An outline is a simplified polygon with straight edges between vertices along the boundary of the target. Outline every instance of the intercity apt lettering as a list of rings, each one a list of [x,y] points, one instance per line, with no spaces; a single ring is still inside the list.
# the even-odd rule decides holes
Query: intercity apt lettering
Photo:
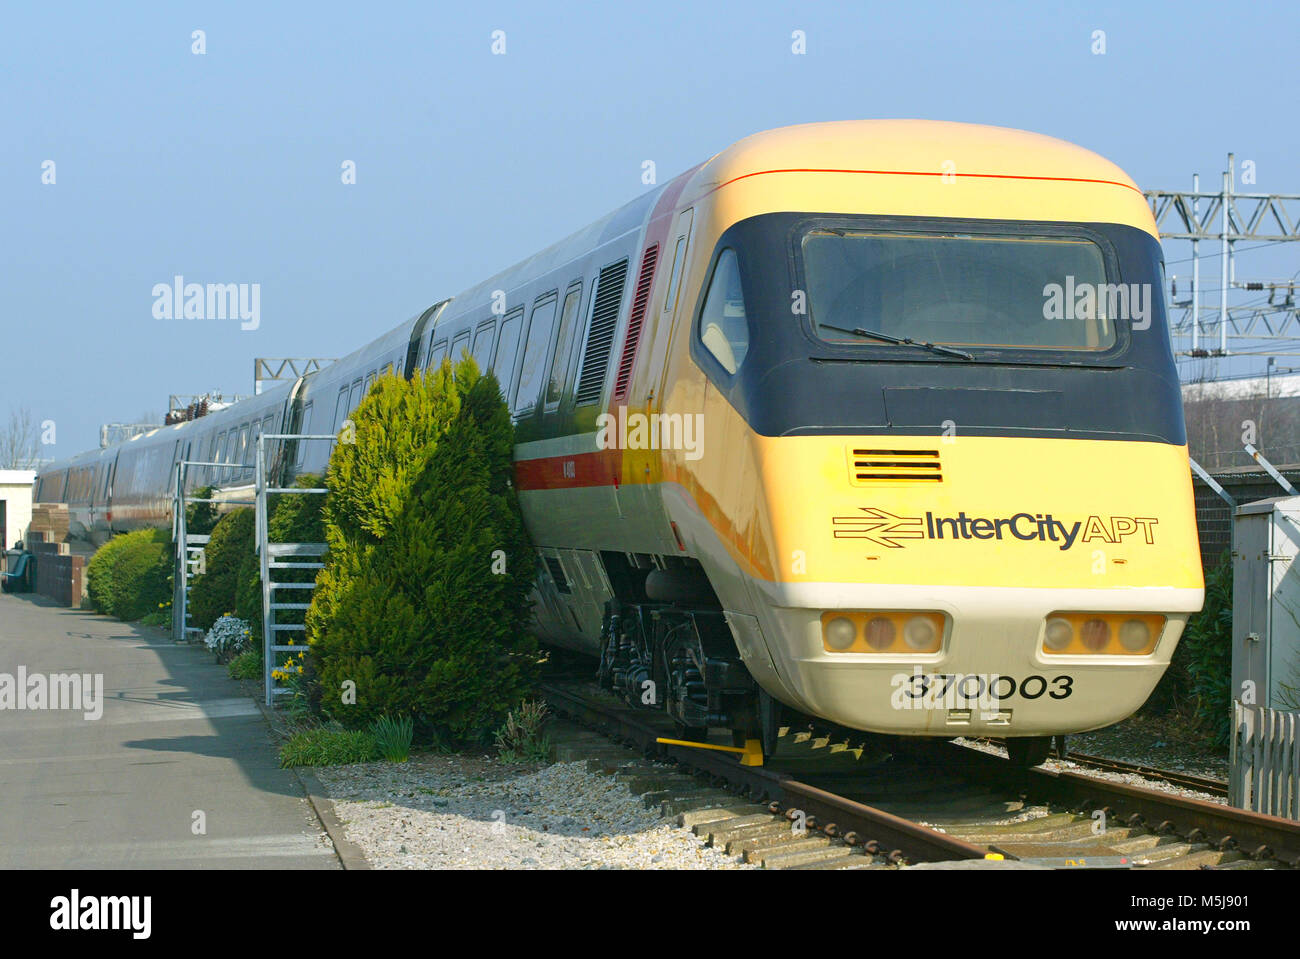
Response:
[[[1140,517],[1089,515],[1087,519],[1069,524],[1047,514],[1018,513],[1006,518],[969,517],[962,511],[954,517],[939,517],[928,511],[925,516],[930,539],[1002,539],[1009,537],[1025,541],[1048,541],[1060,543],[1059,549],[1068,551],[1078,541],[1085,543],[1097,540],[1112,544],[1122,542],[1127,537],[1141,530],[1145,543],[1154,544],[1154,528],[1158,521],[1154,518]]]
[[[928,510],[923,517],[896,515],[875,507],[861,507],[861,515],[833,518],[833,535],[837,538],[865,539],[890,548],[901,548],[908,540],[1013,540],[1054,544],[1062,551],[1071,549],[1075,544],[1099,542],[1116,545],[1138,535],[1148,545],[1154,544],[1158,518],[1092,514],[1081,520],[1060,519],[1051,513],[1021,512],[1005,516],[972,516],[963,511],[944,517]]]

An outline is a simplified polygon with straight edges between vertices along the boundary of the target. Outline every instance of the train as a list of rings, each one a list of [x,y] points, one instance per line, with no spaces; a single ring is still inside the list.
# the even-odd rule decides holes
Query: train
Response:
[[[516,424],[515,486],[537,559],[533,627],[546,643],[593,656],[599,680],[639,708],[665,710],[688,741],[721,729],[772,750],[779,727],[797,716],[892,738],[998,736],[1016,764],[1041,763],[1054,737],[1103,727],[1131,715],[1149,696],[1204,595],[1179,382],[1170,344],[1158,231],[1143,193],[1119,167],[1089,150],[1049,136],[993,126],[927,120],[856,120],[795,125],[748,136],[541,252],[425,310],[333,364],[227,408],[49,466],[35,481],[36,500],[68,503],[79,535],[98,536],[171,522],[173,464],[186,459],[230,465],[192,470],[188,484],[247,494],[258,433],[337,434],[374,379],[388,369],[408,377],[465,353],[496,374]],[[274,452],[280,481],[326,470],[331,443],[285,442]]]

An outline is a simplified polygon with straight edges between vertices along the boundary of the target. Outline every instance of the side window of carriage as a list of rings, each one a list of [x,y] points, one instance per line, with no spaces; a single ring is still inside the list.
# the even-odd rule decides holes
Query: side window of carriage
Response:
[[[744,361],[749,345],[749,335],[738,260],[734,250],[729,248],[722,251],[717,260],[700,317],[698,329],[701,342],[708,351],[729,374],[734,374]]]

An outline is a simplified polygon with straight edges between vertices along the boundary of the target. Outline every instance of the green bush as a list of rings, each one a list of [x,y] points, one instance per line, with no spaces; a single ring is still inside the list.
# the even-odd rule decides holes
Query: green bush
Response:
[[[530,693],[538,654],[527,627],[534,563],[511,482],[513,428],[494,376],[481,376],[471,359],[456,366],[454,381],[451,364],[408,381],[391,375],[380,379],[354,415],[356,443],[337,443],[329,467],[325,522],[330,551],[307,616],[310,655],[305,678],[314,684],[321,710],[351,728],[364,728],[383,715],[412,716],[421,741],[486,744],[510,708]],[[341,693],[355,683],[355,704]]]
[[[230,660],[228,664],[228,672],[231,678],[239,680],[260,680],[263,676],[263,662],[262,655],[256,648],[249,648],[240,653]]]
[[[1217,745],[1226,746],[1229,738],[1232,696],[1231,676],[1233,572],[1229,557],[1225,555],[1218,566],[1206,575],[1204,608],[1189,619],[1174,658],[1181,654],[1196,715]]]
[[[368,762],[377,758],[377,750],[374,737],[369,731],[363,730],[350,731],[339,728],[320,727],[294,733],[280,751],[280,763],[282,767],[335,765]]]
[[[240,567],[253,554],[255,517],[253,508],[244,507],[224,515],[213,530],[204,552],[205,572],[191,581],[188,605],[190,625],[208,631],[222,614],[235,612]]]
[[[1229,554],[1225,552],[1216,567],[1205,574],[1205,602],[1201,611],[1190,617],[1169,666],[1141,712],[1146,715],[1164,716],[1179,724],[1190,738],[1205,738],[1219,746],[1226,746],[1229,734],[1231,705],[1232,567]]]
[[[186,533],[195,535],[210,534],[218,523],[220,517],[217,504],[210,502],[189,502],[186,508]],[[187,495],[199,499],[212,499],[215,487],[207,486],[195,490]]]
[[[162,530],[139,530],[112,538],[94,554],[86,570],[88,598],[98,611],[125,621],[134,621],[158,612],[170,604],[172,593],[173,552],[169,532]]]

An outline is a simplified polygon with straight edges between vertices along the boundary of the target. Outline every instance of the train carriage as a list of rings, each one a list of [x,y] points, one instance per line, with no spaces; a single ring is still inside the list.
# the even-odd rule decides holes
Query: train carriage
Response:
[[[803,713],[867,731],[906,736],[1006,736],[1016,761],[1038,761],[1050,736],[1100,727],[1133,713],[1154,687],[1203,591],[1178,380],[1168,341],[1159,237],[1143,194],[1117,166],[1080,147],[1033,133],[967,124],[891,120],[809,124],[753,135],[528,260],[428,309],[351,356],[265,397],[296,431],[336,434],[377,373],[390,366],[406,376],[466,353],[496,372],[517,424],[516,487],[538,558],[536,628],[547,641],[600,656],[599,677],[638,705],[667,709],[688,737],[720,725],[771,742],[782,713]],[[321,443],[282,458],[286,472],[323,469],[327,452]],[[114,496],[145,496],[157,511],[161,490],[129,491],[116,481]],[[216,443],[212,425],[181,424],[178,440],[200,429]],[[219,414],[233,424],[242,403]]]

